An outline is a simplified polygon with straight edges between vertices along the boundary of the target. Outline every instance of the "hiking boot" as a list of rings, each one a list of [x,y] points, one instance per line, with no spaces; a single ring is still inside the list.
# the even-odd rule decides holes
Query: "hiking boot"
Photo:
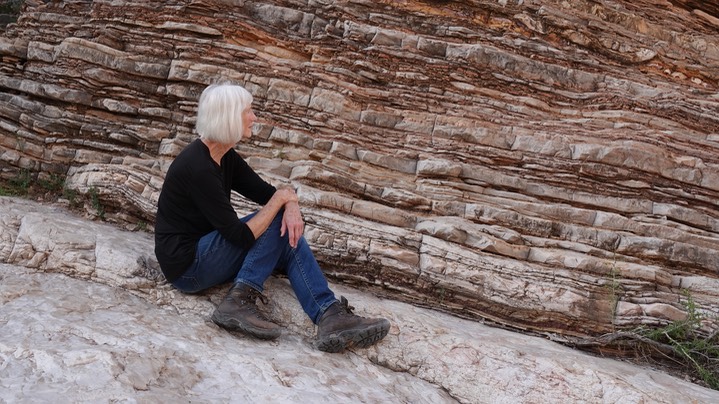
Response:
[[[281,327],[267,319],[258,309],[255,300],[259,297],[264,304],[267,304],[267,298],[258,291],[248,285],[241,283],[235,283],[226,296],[216,309],[212,315],[212,321],[223,328],[234,331],[239,331],[257,338],[264,339],[275,339],[279,337],[281,333]]]
[[[390,327],[390,321],[382,318],[370,319],[358,316],[352,313],[353,307],[349,306],[346,298],[341,296],[341,301],[337,301],[327,308],[318,322],[317,348],[322,351],[335,353],[351,347],[366,348],[378,342],[386,336]]]

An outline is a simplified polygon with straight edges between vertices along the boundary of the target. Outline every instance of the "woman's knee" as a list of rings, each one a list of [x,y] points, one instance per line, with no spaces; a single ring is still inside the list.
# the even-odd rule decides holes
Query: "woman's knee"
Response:
[[[268,234],[272,235],[275,234],[279,235],[282,226],[283,218],[282,211],[279,212],[273,219],[268,228],[263,234],[263,235]],[[269,233],[268,230],[272,230]]]
[[[281,209],[276,215],[273,219],[272,224],[274,225],[278,224],[281,224],[284,216],[284,209]]]

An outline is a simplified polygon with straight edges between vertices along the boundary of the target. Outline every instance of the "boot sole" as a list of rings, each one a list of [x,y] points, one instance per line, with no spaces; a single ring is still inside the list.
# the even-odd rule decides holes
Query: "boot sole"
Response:
[[[327,336],[318,340],[316,344],[318,350],[331,353],[337,353],[349,348],[366,348],[377,343],[387,335],[390,328],[390,322],[384,318],[379,324],[364,328],[345,330],[341,332]]]
[[[275,331],[257,328],[241,322],[234,318],[227,318],[215,312],[211,317],[212,321],[219,326],[231,331],[238,331],[256,338],[266,340],[273,340],[278,338],[281,334],[281,330],[275,330]]]

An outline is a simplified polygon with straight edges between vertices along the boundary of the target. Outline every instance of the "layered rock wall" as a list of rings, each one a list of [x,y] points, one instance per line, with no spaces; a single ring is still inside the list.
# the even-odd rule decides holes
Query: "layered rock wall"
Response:
[[[399,298],[471,318],[486,318],[518,328],[583,336],[596,335],[621,327],[661,324],[684,317],[687,294],[709,315],[719,314],[719,82],[717,2],[471,1],[165,1],[27,2],[19,20],[0,39],[0,164],[7,179],[21,170],[67,176],[67,186],[82,192],[97,191],[102,203],[116,211],[115,220],[152,220],[164,173],[173,157],[191,140],[197,98],[205,86],[223,78],[241,83],[253,93],[260,122],[251,141],[238,149],[269,181],[297,185],[308,225],[306,235],[330,277]],[[254,208],[238,198],[235,202],[240,213]]]
[[[393,324],[387,337],[369,349],[352,349],[340,354],[325,354],[315,350],[316,330],[296,299],[287,278],[271,277],[264,286],[270,304],[257,306],[284,329],[278,340],[270,342],[226,332],[208,319],[227,291],[225,284],[199,294],[185,295],[166,283],[152,260],[152,235],[144,232],[130,232],[106,223],[93,222],[57,206],[0,196],[0,261],[8,260],[17,264],[0,264],[0,402],[56,402],[59,395],[64,402],[104,402],[134,400],[144,402],[218,402],[461,403],[533,403],[537,402],[588,403],[622,402],[664,404],[684,403],[709,404],[719,403],[719,392],[647,367],[581,352],[539,337],[517,333],[371,295],[366,292],[332,283],[333,291],[346,297],[360,315],[385,317]]]

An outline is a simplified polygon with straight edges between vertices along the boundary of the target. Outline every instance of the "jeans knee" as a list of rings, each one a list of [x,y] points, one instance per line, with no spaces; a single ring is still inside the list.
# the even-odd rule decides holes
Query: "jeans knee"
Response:
[[[309,252],[309,254],[313,254],[310,248],[308,243],[305,238],[303,234],[298,240],[297,243],[296,249],[294,250],[298,252],[302,250],[305,250]]]
[[[282,220],[284,216],[284,209],[281,209],[273,219],[273,223],[282,223]]]
[[[268,228],[275,228],[280,229],[282,224],[283,215],[281,210],[273,219],[269,225]]]

